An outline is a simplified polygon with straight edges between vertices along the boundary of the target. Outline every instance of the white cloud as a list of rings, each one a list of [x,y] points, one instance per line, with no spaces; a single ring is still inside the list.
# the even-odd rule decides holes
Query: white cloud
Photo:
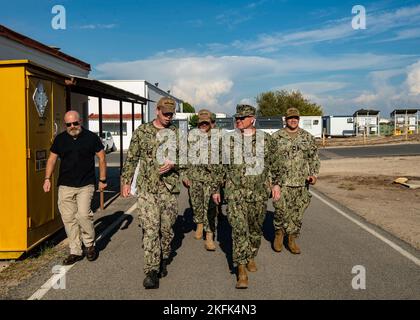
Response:
[[[344,82],[324,81],[314,81],[310,82],[301,82],[288,84],[280,87],[280,89],[292,90],[296,91],[297,90],[304,92],[308,94],[317,94],[324,93],[345,88],[348,84]]]
[[[254,98],[242,98],[239,102],[239,104],[246,104],[255,106],[256,104],[256,99]]]
[[[379,96],[378,94],[368,93],[363,93],[354,99],[352,100],[358,104],[367,105],[369,105],[379,100]]]
[[[174,95],[199,107],[205,107],[217,111],[233,113],[235,105],[241,100],[276,87],[281,87],[278,82],[288,76],[300,74],[313,76],[314,73],[328,74],[332,71],[336,72],[352,70],[375,70],[406,65],[411,56],[395,55],[386,56],[370,54],[352,54],[329,57],[312,56],[267,58],[255,56],[180,56],[183,50],[173,50],[147,59],[127,62],[111,62],[98,65],[94,77],[101,79],[145,79],[152,83],[159,82],[162,89],[171,91]],[[297,89],[322,101],[330,102],[335,98],[329,94],[335,90],[345,89],[348,83],[343,81],[306,81],[282,85],[288,89]],[[372,82],[379,88],[390,90],[385,83],[380,82],[380,78],[386,78],[405,71],[400,69],[372,72]],[[372,92],[361,92],[368,95]],[[366,99],[366,95],[358,100]],[[170,57],[171,52],[176,57]],[[249,86],[241,91],[244,86]]]
[[[233,9],[227,10],[220,14],[215,17],[217,23],[220,24],[225,25],[230,29],[234,28],[235,26],[243,23],[253,19],[256,14],[255,9],[261,6],[269,0],[259,0],[261,1],[252,2],[242,7],[237,8]]]
[[[257,7],[262,5],[268,1],[266,0],[261,0],[259,1],[250,3],[247,5],[246,6],[247,9],[253,9],[257,8]]]
[[[409,69],[406,84],[408,88],[410,95],[414,95],[415,96],[420,95],[420,61],[418,61],[418,62],[410,66]]]
[[[176,96],[185,97],[184,100],[191,102],[194,106],[217,107],[219,103],[218,102],[219,97],[225,94],[229,93],[233,86],[233,81],[226,79],[202,80],[204,79],[187,79],[183,78],[178,80],[173,84],[171,92]]]
[[[223,100],[229,100],[225,95],[231,92],[235,82],[244,77],[251,77],[258,74],[268,72],[276,62],[269,59],[254,57],[243,57],[231,56],[219,57],[207,56],[205,57],[186,57],[182,58],[154,57],[148,59],[129,62],[115,62],[107,63],[97,66],[96,70],[99,71],[99,78],[105,79],[145,79],[153,83],[158,81],[161,88],[170,89],[173,94],[199,107],[207,107],[215,109],[218,111],[223,108]]]
[[[369,37],[405,27],[411,27],[411,30],[401,31],[394,40],[410,39],[418,36],[418,29],[413,29],[412,27],[420,24],[420,5],[410,7],[405,7],[394,11],[380,12],[373,12],[367,11],[367,29],[363,30],[353,30],[351,26],[351,20],[353,16],[349,14],[348,17],[327,22],[326,24],[318,28],[310,30],[301,30],[293,32],[279,32],[271,34],[263,34],[254,39],[244,41],[236,40],[231,44],[234,48],[246,51],[254,51],[262,53],[276,52],[283,47],[337,40],[342,40],[355,37],[364,38]]]
[[[275,52],[281,47],[293,45],[294,46],[310,43],[326,41],[344,38],[354,33],[354,31],[351,27],[350,18],[347,22],[336,25],[328,25],[318,29],[301,31],[289,33],[261,34],[256,39],[245,41],[241,41],[237,40],[232,43],[233,47],[247,51],[255,51],[263,53]]]
[[[231,29],[235,26],[243,23],[252,19],[252,14],[248,14],[246,15],[240,12],[231,10],[216,16],[216,20],[218,24],[226,25],[229,29]]]
[[[372,82],[373,90],[369,91],[365,91],[358,96],[351,100],[355,103],[364,106],[379,109],[387,116],[394,108],[418,108],[420,104],[420,60],[404,69],[397,69],[371,72],[369,76]],[[398,84],[392,84],[391,81],[394,77],[404,75],[406,80]]]
[[[380,110],[383,117],[388,117],[390,112],[397,108],[418,108],[420,104],[420,60],[406,68],[393,69],[370,72],[367,77],[372,87],[370,90],[351,90],[345,91],[340,90],[340,86],[351,85],[351,83],[336,82],[332,81],[308,82],[304,82],[286,85],[281,87],[287,89],[295,89],[299,88],[305,97],[323,106],[324,114],[341,115],[351,115],[356,110],[360,108],[370,108]],[[402,77],[403,80],[393,84],[396,77]],[[330,93],[337,88],[340,91],[336,93]]]
[[[388,42],[404,40],[419,38],[420,38],[420,28],[413,28],[409,29],[399,30],[394,33],[396,34],[394,37],[378,41],[376,42]]]
[[[86,25],[78,26],[75,28],[80,29],[88,29],[92,30],[99,29],[112,29],[117,27],[117,24],[90,24]]]

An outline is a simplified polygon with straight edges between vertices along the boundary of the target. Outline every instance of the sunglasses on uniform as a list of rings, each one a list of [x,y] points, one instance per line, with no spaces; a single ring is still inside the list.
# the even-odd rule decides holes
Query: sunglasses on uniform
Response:
[[[74,126],[78,126],[81,124],[77,121],[73,122],[65,123],[67,127],[71,127],[73,125]]]
[[[244,119],[251,117],[249,116],[245,116],[241,117],[235,117],[235,120],[238,121],[238,120],[241,121],[246,120]]]

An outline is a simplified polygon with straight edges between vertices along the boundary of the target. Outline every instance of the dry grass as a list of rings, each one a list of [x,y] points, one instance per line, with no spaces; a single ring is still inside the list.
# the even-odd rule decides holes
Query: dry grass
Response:
[[[7,299],[10,290],[18,286],[26,280],[30,279],[33,276],[41,269],[47,265],[52,261],[57,260],[61,260],[67,255],[67,249],[66,247],[67,241],[63,241],[57,245],[47,242],[35,250],[28,256],[13,262],[6,268],[0,272],[0,299]]]
[[[356,190],[356,187],[351,183],[342,183],[338,185],[338,188],[343,189],[350,191]]]
[[[326,147],[341,146],[356,146],[371,145],[388,144],[411,143],[420,143],[420,134],[415,134],[413,135],[409,135],[407,140],[405,136],[382,136],[376,137],[378,136],[368,137],[366,140],[366,144],[363,137],[351,137],[329,138],[325,139],[326,144],[325,145]],[[317,144],[322,148],[322,139],[318,139]]]

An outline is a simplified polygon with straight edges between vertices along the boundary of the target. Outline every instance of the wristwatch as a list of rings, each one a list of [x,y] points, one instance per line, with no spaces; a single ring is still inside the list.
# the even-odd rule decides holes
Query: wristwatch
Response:
[[[104,183],[108,182],[107,181],[106,178],[104,179],[99,179],[99,182]]]

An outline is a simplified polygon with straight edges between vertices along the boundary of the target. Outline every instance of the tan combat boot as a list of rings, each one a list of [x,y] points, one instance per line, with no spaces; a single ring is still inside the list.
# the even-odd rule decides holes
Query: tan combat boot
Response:
[[[299,247],[296,243],[295,241],[297,237],[296,235],[289,235],[288,238],[288,246],[290,250],[293,254],[300,254],[301,252]]]
[[[273,245],[273,247],[276,252],[281,252],[283,248],[283,243],[284,235],[283,230],[277,230],[275,233],[275,237]]]
[[[211,251],[215,251],[216,249],[216,247],[213,238],[213,233],[211,232],[206,232],[206,239],[205,246],[206,250]]]
[[[251,272],[255,272],[257,271],[257,267],[254,259],[250,259],[250,260],[246,266],[248,271]]]
[[[203,235],[203,224],[197,224],[197,226],[194,238],[198,240],[202,239]]]
[[[246,267],[245,265],[239,265],[238,268],[238,279],[236,284],[236,288],[239,289],[246,289],[248,286],[248,278],[247,274]]]

